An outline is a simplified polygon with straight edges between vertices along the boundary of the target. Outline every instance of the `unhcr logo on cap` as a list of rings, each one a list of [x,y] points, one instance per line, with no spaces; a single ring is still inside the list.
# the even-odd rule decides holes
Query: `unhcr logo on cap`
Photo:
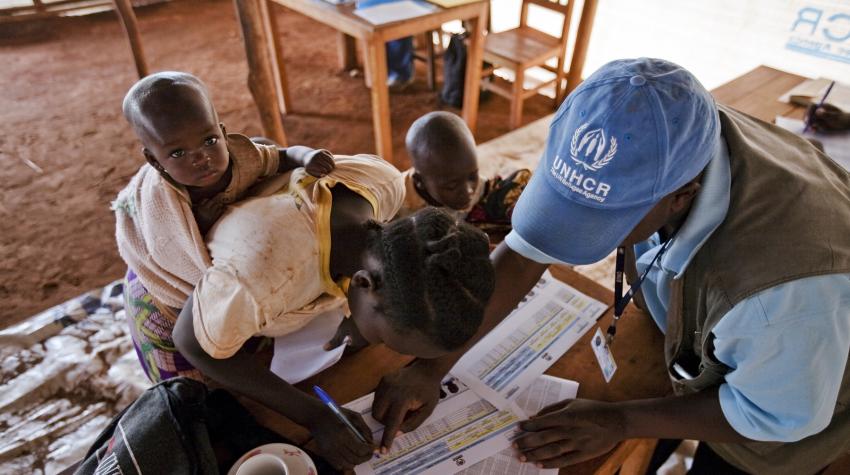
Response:
[[[585,123],[575,131],[570,144],[570,157],[574,163],[581,166],[571,165],[557,154],[554,159],[550,171],[551,175],[564,186],[586,198],[602,203],[605,201],[611,189],[610,185],[590,175],[585,176],[585,171],[595,172],[607,165],[613,158],[617,151],[617,141],[615,137],[607,138],[605,133],[601,128],[585,132],[590,123]]]
[[[582,132],[589,127],[589,123],[585,123],[576,130],[572,138],[570,149],[571,157],[574,162],[582,165],[585,169],[596,171],[608,164],[617,152],[617,141],[615,137],[610,137],[610,146],[607,153],[605,153],[606,143],[606,138],[604,130],[600,129],[591,130],[582,135]]]

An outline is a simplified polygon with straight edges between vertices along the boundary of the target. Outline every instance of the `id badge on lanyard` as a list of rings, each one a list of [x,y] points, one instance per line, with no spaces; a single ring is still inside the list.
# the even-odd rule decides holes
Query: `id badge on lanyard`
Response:
[[[623,314],[626,307],[645,280],[649,272],[667,250],[673,241],[675,233],[663,244],[639,278],[629,289],[623,296],[623,288],[625,256],[625,248],[621,246],[617,248],[616,255],[614,292],[614,310],[612,324],[608,327],[606,339],[609,346],[613,343],[616,332],[616,327],[619,320]]]

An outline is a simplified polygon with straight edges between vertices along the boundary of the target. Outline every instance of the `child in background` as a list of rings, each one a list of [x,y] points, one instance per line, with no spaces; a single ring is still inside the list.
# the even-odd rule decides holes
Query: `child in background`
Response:
[[[190,368],[173,350],[170,334],[177,314],[203,273],[212,263],[204,242],[204,237],[228,205],[238,201],[251,186],[264,178],[303,166],[314,177],[324,176],[334,168],[333,156],[327,151],[298,146],[286,148],[256,143],[239,134],[227,134],[224,125],[220,123],[207,89],[201,81],[190,74],[179,72],[159,72],[143,78],[130,89],[123,102],[123,113],[143,145],[142,152],[148,163],[141,168],[113,204],[116,215],[118,250],[128,266],[125,293],[131,332],[138,355],[149,378],[156,381],[179,375],[199,378],[193,369],[188,375],[181,372],[181,368]]]
[[[499,240],[510,231],[510,219],[515,204],[531,176],[531,172],[526,169],[517,170],[505,178],[495,177],[489,180],[479,176],[476,148],[473,136],[461,118],[451,113],[439,111],[426,114],[413,123],[406,136],[406,146],[413,166],[404,173],[406,193],[405,198],[399,217],[403,217],[427,206],[443,207],[489,234],[494,240]]]

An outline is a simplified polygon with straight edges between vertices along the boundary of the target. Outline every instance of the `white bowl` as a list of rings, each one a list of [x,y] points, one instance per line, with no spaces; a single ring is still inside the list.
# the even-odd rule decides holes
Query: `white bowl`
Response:
[[[299,448],[292,445],[280,443],[273,443],[264,445],[251,450],[242,456],[229,470],[228,475],[235,475],[239,467],[248,459],[259,454],[269,454],[277,457],[283,460],[287,467],[289,475],[317,475],[317,470],[312,460],[307,453]]]

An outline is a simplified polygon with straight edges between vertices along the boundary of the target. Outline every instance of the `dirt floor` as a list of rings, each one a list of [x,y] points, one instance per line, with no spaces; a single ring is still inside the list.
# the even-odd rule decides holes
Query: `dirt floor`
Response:
[[[13,28],[0,27],[0,174],[0,328],[121,276],[125,270],[114,243],[114,221],[108,204],[143,162],[140,147],[120,114],[122,95],[137,78],[124,34],[113,12],[85,17],[55,20]],[[198,75],[211,89],[219,114],[230,130],[252,135],[262,134],[257,111],[246,86],[247,64],[232,2],[227,0],[185,1],[136,9],[145,48],[151,70],[181,69]],[[338,153],[374,152],[369,91],[361,78],[337,70],[335,31],[298,15],[276,7],[296,114],[285,117],[285,127],[290,143],[327,148]],[[417,80],[412,89],[391,98],[395,154],[404,157],[403,138],[407,127],[422,113],[443,108],[425,83],[423,65],[418,64]],[[476,138],[481,143],[507,132],[507,100],[495,97],[482,101]],[[539,96],[526,102],[525,119],[527,123],[552,111],[550,99]]]

